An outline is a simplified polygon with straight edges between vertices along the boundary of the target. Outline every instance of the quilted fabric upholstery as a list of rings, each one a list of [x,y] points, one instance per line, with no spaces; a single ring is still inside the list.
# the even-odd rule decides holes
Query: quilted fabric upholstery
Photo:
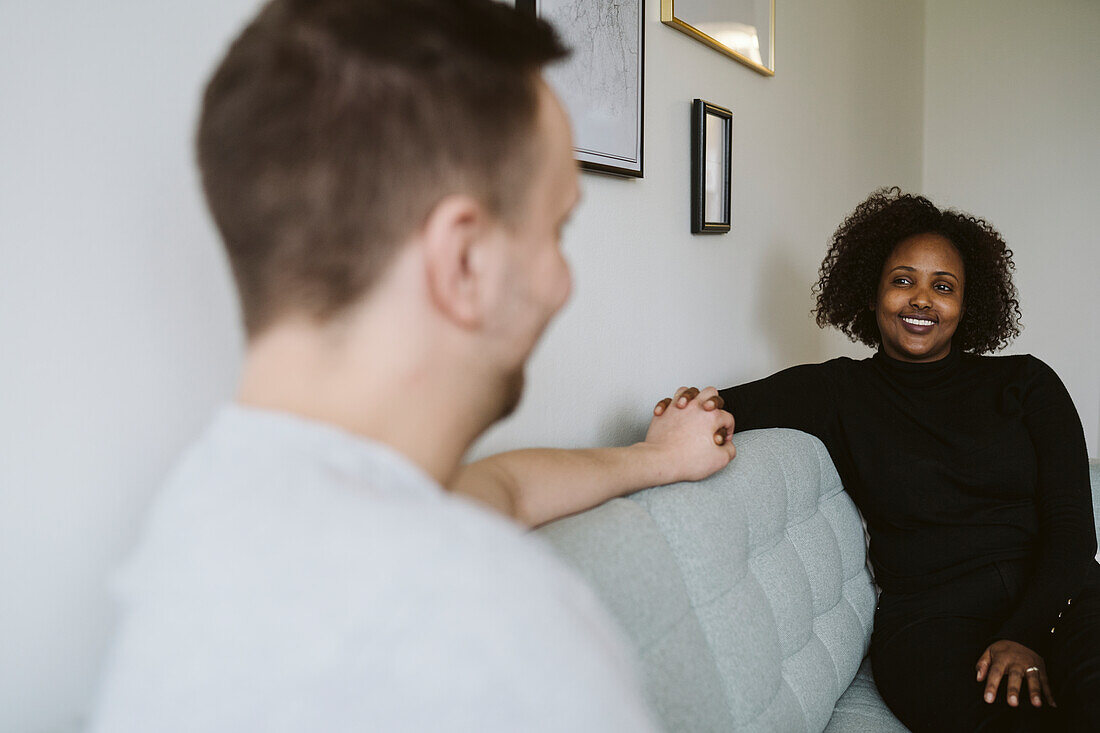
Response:
[[[737,458],[728,468],[701,482],[650,489],[546,526],[539,533],[587,577],[637,646],[653,707],[669,731],[823,731],[838,701],[856,676],[868,646],[875,603],[874,585],[865,563],[865,550],[860,516],[845,493],[824,447],[816,438],[797,431],[777,429],[736,434]],[[870,682],[872,695],[852,700],[854,721],[874,721],[860,714],[859,707],[882,705]],[[883,706],[883,721],[893,719]]]

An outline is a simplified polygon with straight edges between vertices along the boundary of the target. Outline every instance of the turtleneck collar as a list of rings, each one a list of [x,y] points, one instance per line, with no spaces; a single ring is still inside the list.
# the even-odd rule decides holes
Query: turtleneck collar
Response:
[[[919,363],[898,360],[887,355],[880,349],[873,357],[874,363],[887,375],[900,384],[909,387],[928,387],[940,385],[950,380],[957,374],[961,358],[961,351],[953,343],[948,355],[936,361]]]

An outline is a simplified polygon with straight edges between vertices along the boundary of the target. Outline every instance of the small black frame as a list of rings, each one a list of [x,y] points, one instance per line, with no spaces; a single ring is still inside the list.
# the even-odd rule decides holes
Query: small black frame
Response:
[[[692,104],[691,177],[692,184],[691,199],[691,233],[724,233],[730,231],[732,206],[731,198],[733,114],[730,110],[696,98]]]

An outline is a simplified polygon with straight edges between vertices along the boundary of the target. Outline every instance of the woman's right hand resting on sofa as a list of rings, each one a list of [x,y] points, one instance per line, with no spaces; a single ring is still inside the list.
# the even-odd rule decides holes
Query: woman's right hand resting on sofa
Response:
[[[612,498],[654,486],[702,479],[727,465],[736,452],[729,439],[733,432],[733,419],[730,414],[706,404],[718,393],[709,387],[696,400],[690,399],[678,410],[651,419],[645,440],[627,447],[572,450],[542,449],[517,450],[499,454],[463,466],[448,486],[454,493],[463,494],[529,526],[536,526],[598,505]]]

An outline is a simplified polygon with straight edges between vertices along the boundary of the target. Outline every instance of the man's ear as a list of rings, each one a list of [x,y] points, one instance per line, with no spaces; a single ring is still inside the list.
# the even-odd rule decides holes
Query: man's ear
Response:
[[[469,196],[454,194],[441,199],[430,212],[422,230],[425,253],[425,272],[429,294],[435,306],[461,327],[475,329],[482,323],[486,287],[482,246],[487,235],[491,232],[493,220],[481,202]]]

